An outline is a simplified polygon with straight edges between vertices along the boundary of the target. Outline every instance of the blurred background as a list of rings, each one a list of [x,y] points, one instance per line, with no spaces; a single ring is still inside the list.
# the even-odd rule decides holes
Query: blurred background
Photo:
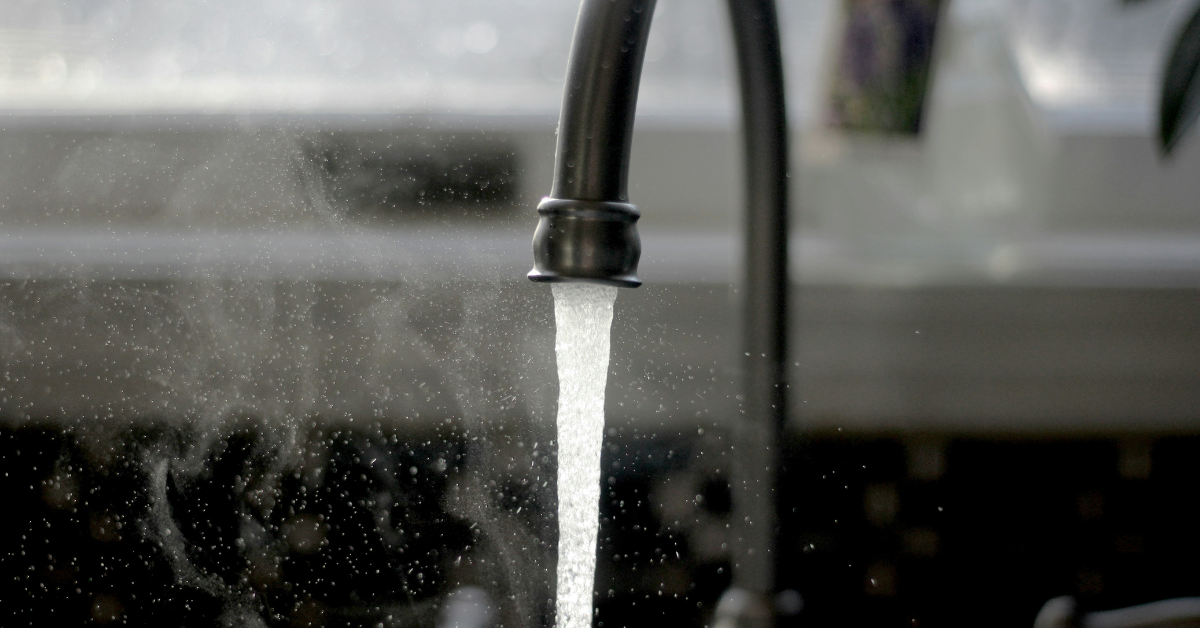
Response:
[[[549,290],[526,281],[536,201],[549,191],[558,111],[577,2],[565,0],[208,0],[3,0],[0,12],[0,478],[5,498],[0,609],[5,625],[514,627],[552,625],[555,542],[553,318]],[[1161,159],[1153,141],[1162,65],[1194,3],[1182,0],[780,0],[793,146],[791,414],[777,495],[780,518],[777,610],[782,626],[1029,626],[1047,598],[1073,594],[1087,610],[1200,593],[1197,489],[1200,483],[1200,139]],[[726,428],[738,417],[738,292],[741,202],[737,99],[726,12],[718,0],[659,0],[638,107],[630,196],[642,210],[644,287],[620,292],[614,320],[596,599],[598,628],[707,624],[729,578]]]

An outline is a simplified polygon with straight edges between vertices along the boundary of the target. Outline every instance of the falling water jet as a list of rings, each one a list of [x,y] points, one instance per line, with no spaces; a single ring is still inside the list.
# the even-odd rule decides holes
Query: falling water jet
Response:
[[[589,628],[592,624],[592,599],[596,561],[596,545],[599,521],[600,463],[604,424],[604,398],[610,351],[610,331],[617,288],[589,283],[560,283],[552,285],[557,329],[555,346],[559,379],[559,402],[557,415],[559,542],[557,574],[557,628]]]

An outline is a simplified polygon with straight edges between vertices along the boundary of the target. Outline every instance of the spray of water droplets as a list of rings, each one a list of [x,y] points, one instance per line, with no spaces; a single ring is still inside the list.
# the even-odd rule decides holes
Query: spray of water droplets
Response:
[[[557,419],[558,457],[559,546],[557,576],[557,628],[591,628],[600,491],[600,462],[604,423],[604,398],[610,350],[610,330],[617,288],[597,285],[568,283],[553,285],[556,322],[556,351],[559,380],[559,402]]]

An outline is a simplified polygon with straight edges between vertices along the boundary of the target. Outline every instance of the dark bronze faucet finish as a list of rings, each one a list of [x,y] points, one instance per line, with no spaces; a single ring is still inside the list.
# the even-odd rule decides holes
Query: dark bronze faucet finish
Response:
[[[786,394],[788,263],[788,139],[779,30],[774,0],[728,0],[739,72],[744,144],[746,211],[743,279],[741,283],[743,344],[741,417],[732,423],[731,443],[735,450],[730,480],[733,503],[731,550],[733,586],[718,616],[728,615],[737,626],[768,626],[771,622],[769,598],[774,585],[776,444],[787,417]],[[535,281],[582,281],[629,287],[638,287],[637,266],[641,248],[636,226],[639,212],[628,200],[627,179],[638,87],[655,0],[583,0],[570,55],[559,128],[554,180],[550,196],[538,205],[539,221],[533,243],[535,265],[528,277]]]

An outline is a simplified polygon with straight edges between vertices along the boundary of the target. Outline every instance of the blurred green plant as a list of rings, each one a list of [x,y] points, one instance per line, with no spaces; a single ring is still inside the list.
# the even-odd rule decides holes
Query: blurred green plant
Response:
[[[919,134],[931,75],[935,36],[944,4],[941,0],[842,0],[845,18],[838,64],[835,69],[827,114],[829,124],[848,130],[863,132],[904,134]]]
[[[1200,114],[1200,81],[1197,75],[1200,70],[1200,6],[1199,4],[1178,35],[1166,64],[1162,83],[1159,118],[1159,143],[1163,156],[1169,156]]]

